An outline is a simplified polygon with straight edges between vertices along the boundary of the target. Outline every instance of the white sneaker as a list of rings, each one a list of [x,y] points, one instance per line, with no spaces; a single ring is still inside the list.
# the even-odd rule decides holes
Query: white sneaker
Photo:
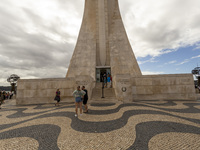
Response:
[[[81,117],[83,114],[80,114]]]
[[[76,117],[79,115],[75,114],[75,118]]]

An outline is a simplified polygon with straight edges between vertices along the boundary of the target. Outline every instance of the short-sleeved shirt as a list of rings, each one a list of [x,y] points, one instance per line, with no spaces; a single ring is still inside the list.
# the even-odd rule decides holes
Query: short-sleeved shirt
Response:
[[[76,98],[77,97],[81,97],[86,94],[85,91],[81,90],[81,91],[76,90],[73,92],[73,96]]]

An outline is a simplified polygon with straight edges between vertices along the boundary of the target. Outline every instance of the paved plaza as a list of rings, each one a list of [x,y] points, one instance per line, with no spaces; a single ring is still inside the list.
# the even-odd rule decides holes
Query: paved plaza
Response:
[[[124,149],[134,150],[196,150],[200,149],[200,101],[136,101],[131,103],[113,102],[104,102],[98,103],[90,102],[89,107],[89,113],[76,117],[74,115],[74,103],[64,103],[57,107],[52,104],[21,106],[15,106],[15,100],[7,100],[0,110],[0,149],[3,150],[59,150],[57,149],[66,150],[126,150]]]

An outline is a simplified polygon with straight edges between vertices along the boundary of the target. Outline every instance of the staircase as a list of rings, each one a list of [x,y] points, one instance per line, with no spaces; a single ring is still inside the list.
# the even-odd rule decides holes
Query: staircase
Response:
[[[102,83],[96,83],[96,85],[94,89],[93,90],[92,95],[91,102],[112,102],[117,101],[115,94],[114,88],[104,88],[104,98],[100,98],[102,97]]]

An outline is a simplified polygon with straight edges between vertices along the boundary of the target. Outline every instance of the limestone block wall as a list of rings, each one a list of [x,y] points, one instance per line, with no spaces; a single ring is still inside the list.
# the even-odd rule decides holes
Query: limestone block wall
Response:
[[[112,82],[113,86],[114,90],[115,88],[115,92],[116,98],[120,101],[129,102],[133,100],[132,95],[133,95],[132,90],[132,83],[133,85],[132,79],[130,75],[116,75],[114,76],[113,77],[113,81],[112,79],[113,83]],[[122,88],[126,88],[126,91],[124,92],[123,93]]]
[[[116,95],[119,101],[120,100],[121,100],[125,102],[137,100],[196,100],[197,96],[195,92],[194,83],[192,74],[173,74],[169,75],[145,75],[138,77],[133,77],[125,76],[119,75],[121,76],[116,76],[115,89]],[[126,87],[126,92],[122,92],[122,87]]]
[[[84,75],[80,76],[76,76],[74,80],[75,80],[76,86],[77,88],[78,84],[80,86],[85,86],[88,92],[88,98],[91,99],[92,95],[93,88],[96,86],[96,82],[97,81],[93,80],[92,76],[87,75],[83,76]]]
[[[92,93],[92,89],[95,87],[96,83],[91,76],[76,76],[73,78],[66,78],[38,79],[20,79],[18,82],[17,91],[17,95],[16,99],[18,105],[35,104],[54,103],[55,94],[57,89],[59,88],[61,92],[61,102],[74,102],[74,98],[72,95],[73,91],[76,90],[77,86],[82,86],[84,85],[88,91],[88,96],[90,100]]]
[[[76,83],[74,79],[72,78],[62,78],[58,79],[21,79],[18,81],[17,94],[16,101],[18,105],[34,104],[53,103],[54,103],[54,99],[56,91],[59,88],[61,92],[61,98],[62,102],[70,102],[74,101],[74,98],[72,97],[72,93],[76,88]]]
[[[133,100],[196,100],[196,96],[195,91],[193,78],[192,74],[175,74],[171,75],[148,75],[140,77],[133,79],[132,94],[133,92]]]

